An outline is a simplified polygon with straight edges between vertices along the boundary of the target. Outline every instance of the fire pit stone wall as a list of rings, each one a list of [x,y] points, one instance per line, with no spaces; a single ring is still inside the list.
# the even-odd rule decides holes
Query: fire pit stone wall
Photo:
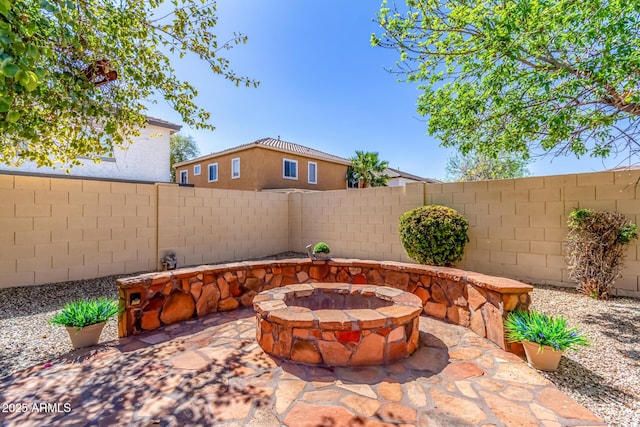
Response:
[[[183,268],[166,272],[149,273],[117,280],[121,303],[124,308],[119,318],[119,336],[126,336],[156,329],[162,326],[213,313],[234,310],[240,306],[251,307],[255,296],[262,291],[292,284],[316,282],[366,284],[388,286],[412,293],[420,298],[426,315],[469,328],[481,337],[485,337],[507,350],[520,353],[522,348],[505,342],[503,320],[507,313],[518,308],[527,309],[531,301],[529,294],[534,287],[515,280],[485,275],[457,269],[396,262],[385,262],[369,260],[335,259],[328,261],[313,261],[306,259],[287,259],[254,261]]]

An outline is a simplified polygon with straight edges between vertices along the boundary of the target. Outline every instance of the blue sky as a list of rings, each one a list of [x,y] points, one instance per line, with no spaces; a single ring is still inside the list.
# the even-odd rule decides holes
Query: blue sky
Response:
[[[249,38],[247,45],[240,45],[225,53],[236,73],[260,80],[259,88],[238,87],[211,72],[206,65],[195,58],[175,59],[173,64],[179,77],[192,83],[199,89],[198,104],[210,111],[215,131],[200,131],[184,127],[182,131],[195,137],[202,155],[267,137],[276,137],[347,158],[354,155],[355,150],[376,151],[395,168],[425,177],[444,179],[447,160],[456,151],[440,147],[438,141],[426,134],[425,118],[418,116],[415,106],[419,93],[417,85],[398,82],[398,77],[387,72],[397,59],[395,51],[371,47],[369,40],[372,32],[379,33],[378,26],[373,21],[380,2],[359,0],[349,1],[328,0],[323,2],[271,0],[219,0],[218,5],[219,23],[215,31],[221,41],[231,37],[234,31],[246,34]],[[604,162],[599,159],[567,157],[555,158],[547,156],[528,166],[533,176],[596,171],[619,165],[613,158]],[[161,101],[149,107],[149,115],[181,124],[180,116],[167,104]]]

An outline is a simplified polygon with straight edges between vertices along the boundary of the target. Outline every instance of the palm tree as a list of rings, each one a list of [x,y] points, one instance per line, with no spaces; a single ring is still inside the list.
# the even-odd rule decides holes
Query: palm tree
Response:
[[[384,172],[388,166],[388,162],[379,160],[379,156],[378,152],[372,152],[356,151],[356,156],[351,158],[351,164],[348,169],[347,174],[347,179],[358,180],[362,188],[381,186],[386,186],[389,176],[384,174]]]

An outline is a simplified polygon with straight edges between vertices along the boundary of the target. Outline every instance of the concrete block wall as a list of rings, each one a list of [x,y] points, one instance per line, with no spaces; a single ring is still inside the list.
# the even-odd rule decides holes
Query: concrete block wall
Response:
[[[12,287],[91,278],[120,273],[131,273],[145,271],[155,268],[156,238],[156,189],[154,185],[77,179],[0,175],[0,287]]]
[[[292,194],[290,201],[290,239],[292,251],[304,251],[307,244],[314,244],[320,241],[326,242],[332,249],[331,256],[394,261],[410,261],[403,248],[398,235],[398,219],[403,212],[423,204],[424,196],[424,185],[419,183],[400,187],[383,187],[354,190],[344,190],[297,194]]]
[[[621,212],[634,222],[640,221],[640,170],[588,173],[477,182],[430,184],[426,185],[426,204],[439,204],[455,208],[470,221],[470,240],[465,252],[465,257],[458,267],[465,269],[509,277],[533,283],[573,286],[573,282],[568,279],[565,259],[563,255],[563,244],[568,232],[567,221],[569,213],[577,208],[588,208]],[[637,240],[629,246],[622,278],[617,281],[615,293],[619,295],[639,296],[640,257]]]
[[[287,194],[249,191],[224,190],[190,187],[180,187],[169,184],[158,184],[158,199],[159,203],[158,216],[158,249],[160,257],[169,250],[175,251],[178,257],[178,264],[182,266],[258,257],[287,251],[289,247],[289,202]]]

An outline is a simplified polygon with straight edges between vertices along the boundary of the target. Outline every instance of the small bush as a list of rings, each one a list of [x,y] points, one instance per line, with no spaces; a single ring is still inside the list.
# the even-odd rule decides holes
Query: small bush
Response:
[[[67,304],[62,308],[61,312],[56,314],[49,322],[55,325],[81,328],[95,324],[101,323],[106,321],[119,312],[119,306],[116,300],[105,298],[99,298],[97,299],[86,299],[73,301]]]
[[[404,213],[400,219],[399,231],[401,240],[408,256],[420,263],[439,266],[451,266],[454,262],[461,261],[464,251],[464,246],[469,240],[467,233],[469,226],[467,219],[453,209],[442,206],[432,205],[417,208]]]
[[[319,242],[314,246],[313,251],[314,254],[319,253],[324,253],[328,254],[330,253],[330,249],[328,245],[327,244],[323,242]]]
[[[598,299],[606,299],[615,282],[619,277],[624,264],[624,247],[638,237],[638,230],[636,225],[629,220],[622,214],[615,212],[599,212],[588,209],[577,209],[570,213],[568,222],[569,232],[566,245],[566,255],[569,272],[569,278],[576,281],[578,290]]]

